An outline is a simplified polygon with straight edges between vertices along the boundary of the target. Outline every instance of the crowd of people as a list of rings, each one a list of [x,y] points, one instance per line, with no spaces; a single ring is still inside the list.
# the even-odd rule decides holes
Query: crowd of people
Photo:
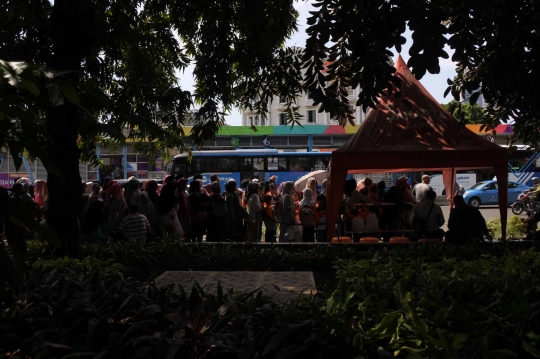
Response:
[[[304,188],[299,188],[292,182],[277,183],[274,176],[262,184],[256,179],[242,181],[239,187],[235,180],[229,180],[222,189],[218,175],[211,176],[211,183],[203,184],[202,175],[194,175],[192,182],[181,176],[167,176],[160,185],[154,180],[141,181],[131,177],[123,186],[115,180],[109,179],[82,184],[81,228],[84,242],[114,240],[131,240],[143,242],[172,239],[192,241],[303,242],[326,241],[327,230],[326,191],[326,180],[319,184],[315,178],[308,178]],[[422,182],[411,188],[404,177],[399,178],[394,185],[386,189],[386,183],[382,181],[375,185],[369,177],[357,183],[353,178],[346,180],[337,227],[333,231],[342,235],[352,234],[353,240],[358,241],[363,236],[373,236],[387,238],[400,231],[409,230],[412,239],[422,237],[443,239],[445,233],[440,227],[446,222],[441,207],[435,203],[436,195],[429,185],[429,176],[422,176]],[[459,242],[466,238],[488,236],[486,224],[478,209],[468,206],[460,195],[455,196],[455,208],[450,215],[446,237],[448,241]],[[15,200],[47,210],[48,205],[47,186],[46,181],[37,181],[32,185],[28,179],[22,178],[13,186],[11,197]],[[46,215],[42,222],[46,225]]]

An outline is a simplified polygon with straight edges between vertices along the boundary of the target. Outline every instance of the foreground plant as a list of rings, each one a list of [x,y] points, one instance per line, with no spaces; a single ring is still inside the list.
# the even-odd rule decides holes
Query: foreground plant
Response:
[[[78,261],[65,258],[53,261],[39,261],[20,294],[11,291],[9,299],[4,295],[1,314],[2,333],[0,337],[0,351],[7,354],[7,358],[48,358],[65,357],[116,358],[195,358],[275,357],[316,356],[316,343],[310,338],[311,322],[287,323],[277,320],[275,314],[278,304],[265,297],[261,291],[235,295],[232,291],[225,292],[218,282],[217,295],[205,293],[204,289],[197,285],[187,295],[183,288],[156,288],[153,283],[140,284],[122,276],[122,266],[93,258]]]
[[[382,348],[400,357],[431,358],[511,358],[540,357],[540,279],[536,274],[540,269],[540,254],[534,248],[516,253],[507,252],[500,256],[485,254],[471,260],[450,256],[435,259],[422,255],[421,251],[398,251],[368,259],[357,261],[342,261],[337,264],[337,275],[341,278],[340,288],[327,303],[325,317],[325,327],[335,328],[337,323],[349,323],[338,326],[358,354],[370,355]]]

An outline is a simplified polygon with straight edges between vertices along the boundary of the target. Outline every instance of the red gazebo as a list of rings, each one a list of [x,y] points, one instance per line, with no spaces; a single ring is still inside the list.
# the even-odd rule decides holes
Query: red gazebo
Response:
[[[347,173],[353,174],[387,172],[399,172],[442,171],[444,180],[446,193],[454,195],[456,170],[487,168],[494,168],[498,183],[500,215],[502,226],[502,237],[506,236],[508,168],[507,150],[478,136],[463,126],[435,100],[412,74],[399,55],[395,65],[396,71],[394,75],[401,80],[400,95],[393,92],[390,97],[383,96],[375,109],[370,110],[357,133],[344,145],[333,152],[331,158],[327,200],[328,240],[332,239],[335,224],[337,219]]]

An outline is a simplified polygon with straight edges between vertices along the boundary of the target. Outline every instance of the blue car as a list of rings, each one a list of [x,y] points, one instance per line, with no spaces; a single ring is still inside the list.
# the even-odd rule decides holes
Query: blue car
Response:
[[[471,188],[467,189],[463,196],[466,203],[477,208],[481,205],[489,205],[498,204],[498,185],[496,180],[489,180],[476,183]],[[520,193],[530,188],[529,187],[517,182],[512,181],[508,181],[508,205],[514,203]]]

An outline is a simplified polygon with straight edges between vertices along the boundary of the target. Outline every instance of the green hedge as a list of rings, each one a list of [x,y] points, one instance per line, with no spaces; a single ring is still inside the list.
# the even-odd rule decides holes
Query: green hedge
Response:
[[[372,259],[338,261],[336,267],[341,286],[328,301],[325,310],[325,329],[346,339],[357,355],[372,356],[382,348],[399,357],[430,358],[519,358],[540,357],[540,256],[535,248],[516,252],[484,253],[471,246],[460,248],[412,247],[406,250],[396,250],[386,254],[377,254]],[[455,254],[466,254],[476,252],[466,258]]]
[[[236,358],[241,357],[278,358],[388,358],[523,358],[540,357],[540,255],[534,246],[528,249],[507,244],[454,246],[440,245],[415,245],[404,248],[362,251],[346,246],[321,246],[310,250],[269,246],[234,245],[230,246],[187,246],[171,242],[153,246],[140,246],[129,244],[84,245],[83,252],[89,256],[81,261],[67,259],[39,260],[30,272],[20,293],[6,291],[1,302],[1,319],[0,352],[18,353],[14,357],[55,357],[146,358]],[[340,285],[327,297],[303,298],[287,303],[278,303],[258,292],[235,295],[218,287],[218,295],[209,295],[200,288],[162,289],[130,279],[127,274],[139,265],[160,268],[174,264],[175,259],[178,267],[195,264],[213,269],[261,268],[281,263],[285,268],[334,264]],[[30,244],[30,250],[35,255],[41,251],[40,245]]]

